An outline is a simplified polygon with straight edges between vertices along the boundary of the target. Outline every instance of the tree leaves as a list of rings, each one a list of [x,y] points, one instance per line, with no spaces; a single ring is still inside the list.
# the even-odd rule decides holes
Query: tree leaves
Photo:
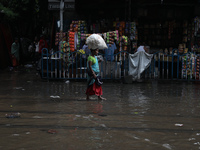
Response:
[[[27,18],[26,17],[36,13],[39,12],[38,0],[8,0],[10,1],[6,0],[1,0],[0,5],[0,12],[5,14],[5,18],[3,18],[7,20],[14,19],[18,19],[19,17],[23,18]]]

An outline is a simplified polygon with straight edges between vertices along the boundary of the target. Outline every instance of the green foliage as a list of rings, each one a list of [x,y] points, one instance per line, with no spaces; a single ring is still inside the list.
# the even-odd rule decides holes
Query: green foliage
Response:
[[[39,7],[38,3],[39,5],[38,0],[1,0],[0,3],[0,12],[3,14],[5,14],[5,18],[3,19],[9,20],[11,19],[15,19],[24,18],[24,19],[29,16],[35,14],[39,12]]]
[[[48,0],[0,0],[0,22],[3,22],[9,24],[12,29],[14,35],[27,36],[35,35],[36,34],[41,33],[43,29],[47,26],[50,19],[50,14],[48,8]]]
[[[4,14],[9,18],[14,18],[18,16],[18,14],[13,12],[12,9],[9,8],[2,5],[4,4],[0,3],[0,11],[3,15]]]

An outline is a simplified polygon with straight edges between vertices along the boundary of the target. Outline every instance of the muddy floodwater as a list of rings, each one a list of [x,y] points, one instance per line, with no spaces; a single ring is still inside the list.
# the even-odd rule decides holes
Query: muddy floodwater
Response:
[[[118,82],[104,81],[103,87],[103,96],[107,98],[107,101],[98,101],[96,96],[91,97],[91,101],[86,101],[85,96],[86,85],[85,81],[48,81],[43,80],[34,72],[0,72],[0,79],[0,150],[96,150],[94,149],[103,150],[195,150],[200,149],[200,82],[164,81],[157,81],[151,80],[140,83],[125,84]]]

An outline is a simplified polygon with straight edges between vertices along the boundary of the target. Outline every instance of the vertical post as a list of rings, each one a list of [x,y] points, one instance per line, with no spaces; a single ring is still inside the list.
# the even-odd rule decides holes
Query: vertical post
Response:
[[[177,79],[179,79],[179,55],[178,53],[177,60]]]
[[[64,8],[64,4],[63,0],[60,0],[60,30],[62,33],[63,29],[63,16]]]
[[[131,0],[129,0],[129,21],[131,21]]]

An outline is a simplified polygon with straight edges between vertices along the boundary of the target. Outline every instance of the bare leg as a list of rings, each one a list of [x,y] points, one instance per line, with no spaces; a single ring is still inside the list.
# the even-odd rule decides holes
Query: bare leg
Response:
[[[106,98],[101,97],[103,96],[98,96],[98,99],[102,100],[106,100]]]
[[[90,100],[89,95],[88,93],[86,99],[86,100]]]

